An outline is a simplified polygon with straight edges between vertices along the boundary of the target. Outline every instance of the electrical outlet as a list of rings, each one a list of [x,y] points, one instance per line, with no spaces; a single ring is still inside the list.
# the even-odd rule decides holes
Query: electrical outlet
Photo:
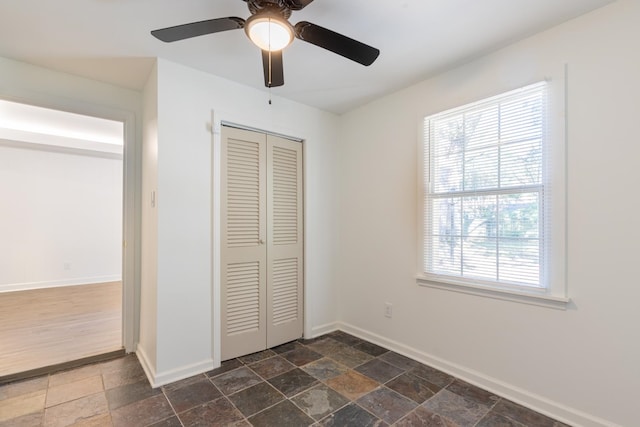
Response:
[[[387,302],[388,303],[385,303],[384,315],[388,318],[392,318],[392,308],[393,308],[392,304]]]

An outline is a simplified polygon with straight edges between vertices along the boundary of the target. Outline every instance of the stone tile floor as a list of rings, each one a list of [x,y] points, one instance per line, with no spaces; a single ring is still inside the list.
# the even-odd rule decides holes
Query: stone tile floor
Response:
[[[133,426],[183,427],[194,426],[267,426],[280,427],[313,426],[345,426],[354,427],[394,425],[400,427],[418,426],[441,427],[471,426],[482,427],[560,427],[565,425],[403,356],[339,331],[311,340],[299,340],[268,350],[225,362],[218,369],[156,389],[151,388],[135,355],[20,382],[0,386],[0,427],[53,426]]]

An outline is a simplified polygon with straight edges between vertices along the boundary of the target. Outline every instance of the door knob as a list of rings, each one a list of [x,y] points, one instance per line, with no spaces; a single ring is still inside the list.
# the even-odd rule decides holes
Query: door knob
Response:
[[[264,244],[264,240],[260,239],[259,242],[260,245],[263,245]]]

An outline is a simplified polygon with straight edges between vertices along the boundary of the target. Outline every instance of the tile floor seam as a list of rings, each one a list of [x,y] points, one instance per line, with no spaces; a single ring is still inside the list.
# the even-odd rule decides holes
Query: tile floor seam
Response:
[[[275,406],[288,399],[283,393],[265,380],[264,382],[271,386],[274,390],[282,395],[284,399],[279,401],[274,404],[246,417],[229,397],[237,394],[244,390],[246,390],[252,387],[259,385],[258,383],[254,385],[238,391],[231,394],[229,396],[223,395],[231,404],[243,417],[249,424],[251,424],[248,420],[249,417],[252,417],[262,412]]]
[[[232,406],[236,411],[242,415],[242,420],[246,421],[247,423],[251,425],[252,424],[248,421],[248,417],[244,415],[231,399],[224,395],[220,398],[223,398],[227,400]],[[188,427],[186,426],[182,425],[184,426],[182,427]]]
[[[252,373],[256,374],[255,373],[248,365],[243,365],[239,367],[219,375],[217,377],[227,374],[240,369],[245,368],[250,369]],[[229,394],[230,395],[234,394],[241,391],[245,390],[257,384],[254,384],[247,386],[240,389],[236,390]],[[226,398],[227,394],[223,393],[222,393]],[[259,376],[258,374],[255,375]],[[215,387],[215,382],[214,385]]]
[[[445,420],[449,421],[453,423],[455,424],[453,425],[459,426],[459,423],[458,423],[445,415],[441,414],[437,412],[433,412],[432,410],[432,412]],[[475,426],[477,423],[473,425]]]
[[[77,397],[77,398],[60,402],[54,405],[47,406],[48,400],[48,395],[52,388],[56,389],[60,387],[64,387],[72,384],[88,380],[88,379],[96,377],[97,375],[93,377],[89,377],[72,382],[48,388],[47,390],[47,394],[45,397],[45,409],[51,408],[67,403],[71,402],[90,396],[100,393],[105,393],[106,398],[106,391],[104,388],[102,378],[100,374],[100,381],[102,388],[100,391],[98,391]]]
[[[251,367],[251,365],[246,365],[249,369],[259,377],[265,382],[266,382],[270,381],[265,377],[260,374]],[[253,363],[258,363],[274,358],[280,355],[276,355],[269,358]],[[290,372],[288,371],[295,369],[295,367],[287,371],[282,373]],[[276,375],[277,376],[281,374]],[[273,378],[276,376],[272,377]]]
[[[74,399],[58,403],[58,404],[47,407],[45,406],[44,411],[45,410],[55,408],[68,403],[76,402],[79,400],[89,397],[97,395],[101,393],[105,393],[105,400],[106,398],[106,393],[103,389],[103,391],[100,391],[82,396],[78,397]],[[45,398],[45,404],[46,406],[46,396]],[[108,404],[107,402],[107,406],[108,408]]]
[[[330,413],[323,417],[319,420],[316,421],[316,424],[321,422],[326,419],[335,414],[344,408],[353,403],[355,403],[354,401],[347,399],[347,403],[336,409]]]
[[[492,393],[490,393],[499,398],[489,407],[489,410],[471,427],[477,427],[483,419],[484,419],[490,414],[491,414],[496,405],[500,402],[503,398]],[[517,420],[512,420],[515,421]]]
[[[349,404],[353,404],[357,406],[368,413],[373,416],[377,419],[382,420],[378,416],[372,413],[367,409],[363,407],[359,404],[358,405],[357,400],[381,388],[381,386],[379,386],[364,394],[356,399],[349,399],[348,397],[344,396],[346,398],[350,401],[341,408],[348,406]],[[323,420],[339,411],[337,410],[326,416],[326,417],[322,418],[322,421]]]
[[[165,418],[164,419],[147,424],[147,426],[151,426],[156,423],[170,418],[174,415],[178,420],[182,427],[186,427],[179,416],[173,405],[168,397],[164,388],[164,386],[161,386],[161,392],[164,397],[168,403],[173,413],[173,415]],[[149,396],[147,399],[150,398]],[[187,411],[182,411],[185,412]]]
[[[356,401],[360,399],[360,398],[351,402],[355,404],[355,405],[362,409],[371,415],[376,419],[386,423],[383,419],[376,415],[366,408],[361,405]],[[363,397],[372,392],[379,389],[378,387],[370,392],[360,397]]]
[[[406,418],[407,418],[412,414],[419,408],[423,405],[419,404],[418,406],[404,415],[399,419],[392,424],[391,427],[396,425]]]
[[[316,384],[309,387],[308,388],[301,391],[296,394],[289,397],[270,383],[266,381],[269,385],[277,391],[284,396],[284,400],[292,400],[293,398],[298,396],[307,391],[320,385],[320,382],[317,378],[314,377],[315,381],[317,381],[319,384]],[[282,402],[279,402],[271,406],[274,406]],[[296,407],[295,402],[292,402]],[[297,367],[298,370],[301,367]],[[292,369],[293,370],[297,368]],[[289,372],[291,371],[286,371]],[[269,408],[264,408],[267,409]]]
[[[242,416],[246,418],[247,422],[248,420],[248,418],[254,417],[261,413],[262,413],[278,405],[287,400],[291,400],[285,397],[284,399],[277,402],[276,403],[264,408],[261,410],[249,416]],[[233,402],[231,402],[232,404],[233,406]],[[238,412],[242,413],[241,411]]]
[[[381,389],[383,388],[393,393],[398,395],[412,403],[416,404],[416,407],[415,407],[405,414],[400,418],[389,425],[392,425],[397,423],[398,421],[412,412],[422,405],[414,401],[408,397],[392,389],[391,389],[384,384],[381,384],[381,386],[375,390]],[[378,416],[376,416],[380,419],[383,419]],[[373,389],[370,393],[374,391]]]

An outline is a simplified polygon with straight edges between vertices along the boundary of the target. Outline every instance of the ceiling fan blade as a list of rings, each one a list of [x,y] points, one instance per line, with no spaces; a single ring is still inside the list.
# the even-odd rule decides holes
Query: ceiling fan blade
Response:
[[[265,86],[268,87],[276,87],[284,85],[283,60],[282,51],[274,51],[270,52],[262,49],[262,55]]]
[[[380,53],[378,49],[372,47],[343,35],[333,31],[305,21],[300,21],[295,26],[296,37],[302,40],[323,48],[366,66],[370,65],[376,60]]]
[[[286,7],[291,10],[295,11],[300,10],[309,5],[314,0],[285,0]]]
[[[151,31],[152,35],[162,41],[167,42],[172,42],[199,36],[219,32],[236,29],[240,29],[244,27],[245,20],[237,17],[227,17],[195,22]]]

